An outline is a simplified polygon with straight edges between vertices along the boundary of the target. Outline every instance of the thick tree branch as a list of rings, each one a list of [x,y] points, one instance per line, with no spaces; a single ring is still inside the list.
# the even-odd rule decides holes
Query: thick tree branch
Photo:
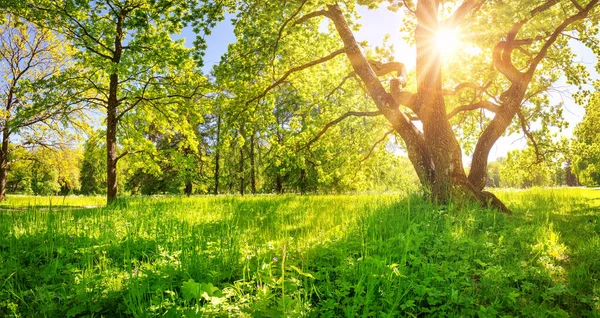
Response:
[[[575,0],[570,0],[573,5],[580,11],[582,11],[585,9]]]
[[[492,112],[497,113],[501,107],[489,101],[481,101],[479,102],[467,105],[460,106],[454,109],[449,113],[448,112],[447,118],[450,119],[457,115],[458,113],[468,111],[479,109],[485,109]]]
[[[419,114],[420,110],[417,106],[417,98],[416,94],[409,92],[401,90],[401,83],[399,79],[395,78],[390,81],[390,92],[395,102],[399,105],[403,105],[407,107],[412,110],[415,114]]]
[[[403,77],[404,79],[403,87],[406,86],[406,68],[404,64],[400,62],[393,62],[383,63],[379,61],[369,60],[368,62],[371,67],[377,76],[384,76],[395,71],[397,73],[396,77]]]
[[[470,0],[466,0],[459,6],[448,20],[444,23],[446,27],[452,29],[456,27],[461,24],[467,15],[471,12],[478,9],[485,1]]]
[[[493,64],[497,70],[504,74],[512,83],[520,82],[527,82],[527,74],[521,72],[513,65],[511,56],[514,49],[519,45],[521,45],[516,38],[522,27],[531,20],[538,14],[550,9],[560,1],[557,0],[549,0],[530,11],[530,16],[517,22],[513,26],[508,32],[505,40],[500,41],[494,48],[493,53]]]
[[[456,87],[452,90],[447,89],[443,90],[443,94],[446,96],[450,96],[455,95],[459,92],[464,89],[469,88],[473,89],[476,93],[476,94],[485,90],[485,88],[475,83],[465,82],[466,83],[461,83],[455,86]]]
[[[294,22],[293,26],[297,25],[302,24],[311,19],[317,17],[326,17],[330,18],[330,13],[326,10],[319,10],[307,14],[303,16]]]
[[[399,111],[398,106],[392,95],[386,91],[378,77],[363,54],[338,4],[336,4],[327,6],[330,18],[334,23],[336,29],[345,46],[345,52],[354,70],[366,86],[368,92],[377,107],[400,135],[405,142],[409,158],[415,167],[418,176],[423,184],[431,184],[433,176],[433,164],[428,150],[425,145],[424,136],[409,119],[405,114]]]
[[[541,61],[546,55],[549,49],[555,42],[565,29],[570,25],[575,22],[583,19],[587,17],[592,8],[598,4],[598,0],[591,0],[588,4],[584,9],[579,11],[578,13],[564,20],[553,32],[550,37],[542,47],[539,52],[533,59],[527,71],[528,76],[532,76],[535,70]]]

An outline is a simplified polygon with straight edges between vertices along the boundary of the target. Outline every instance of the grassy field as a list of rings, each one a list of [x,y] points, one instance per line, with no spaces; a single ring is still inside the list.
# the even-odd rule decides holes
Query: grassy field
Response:
[[[489,317],[502,316],[600,316],[600,189],[534,189],[526,191],[499,191],[499,195],[516,214],[509,216],[458,204],[444,208],[429,204],[417,196],[386,195],[324,196],[195,197],[134,198],[122,200],[110,208],[89,208],[104,203],[102,198],[52,198],[10,197],[0,207],[0,316],[41,317],[196,316],[289,317],[298,316],[332,317],[467,316]]]

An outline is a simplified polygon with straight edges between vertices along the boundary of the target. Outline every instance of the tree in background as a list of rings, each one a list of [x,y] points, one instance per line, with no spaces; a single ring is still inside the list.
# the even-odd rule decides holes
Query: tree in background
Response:
[[[83,157],[81,162],[80,171],[81,194],[88,195],[106,194],[106,151],[104,143],[98,135],[93,135],[84,143],[83,152]]]
[[[552,177],[554,170],[549,164],[548,162],[538,162],[535,153],[535,151],[531,146],[522,150],[516,150],[510,151],[500,167],[500,186],[505,187],[510,187],[523,188],[535,186],[547,186],[552,185]]]
[[[31,194],[42,195],[63,195],[79,193],[80,187],[80,165],[82,158],[82,151],[64,146],[57,149],[40,147],[33,149],[17,148],[10,154],[16,158],[15,164],[11,165],[9,177],[7,181],[7,190],[11,193]]]
[[[583,185],[590,186],[600,186],[600,98],[600,94],[596,93],[591,98],[585,108],[586,112],[583,121],[578,124],[574,132],[575,139],[573,145],[574,153],[572,165],[573,171]]]
[[[71,64],[73,50],[65,39],[46,29],[37,27],[26,21],[11,15],[6,15],[4,21],[0,27],[0,91],[3,103],[0,115],[0,131],[2,135],[0,153],[0,202],[6,197],[7,175],[11,165],[21,156],[11,156],[11,152],[22,148],[43,147],[58,147],[68,141],[68,124],[72,123],[81,126],[79,111],[83,109],[81,95],[86,90],[74,84],[76,73]]]
[[[486,187],[495,188],[497,188],[501,186],[501,177],[500,173],[502,166],[504,162],[504,158],[498,158],[497,160],[492,162],[488,163],[487,172],[487,182]]]
[[[292,69],[298,62],[298,58],[306,59],[326,54],[339,44],[327,34],[318,34],[308,40],[315,45],[298,50],[296,41],[282,41],[278,43],[278,49],[295,54],[258,53],[270,44],[261,39],[261,34],[251,32],[255,21],[264,17],[244,14],[237,26],[238,42],[229,46],[228,52],[214,71],[218,87],[228,93],[220,96],[218,152],[219,182],[221,192],[300,192],[340,192],[372,189],[381,185],[376,179],[381,167],[390,168],[384,163],[379,163],[373,158],[392,161],[396,156],[385,150],[394,131],[379,114],[369,110],[370,104],[368,94],[358,82],[352,79],[356,76],[343,59],[332,59],[327,62],[327,72],[316,72],[290,73],[266,94],[264,88],[270,81],[278,78],[280,70]],[[369,51],[370,55],[389,58],[392,52],[386,48],[381,48],[377,51]],[[268,29],[263,31],[276,37],[278,29]],[[339,77],[346,77],[345,86],[339,85]],[[406,184],[400,181],[397,186],[383,188],[397,189]],[[362,115],[380,118],[367,120]],[[346,121],[337,120],[340,116],[348,117]]]

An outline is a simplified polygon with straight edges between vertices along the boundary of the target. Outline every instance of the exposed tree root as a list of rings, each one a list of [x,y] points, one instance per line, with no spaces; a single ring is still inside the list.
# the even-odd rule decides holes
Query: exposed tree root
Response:
[[[512,211],[506,207],[506,205],[492,193],[487,191],[482,191],[478,193],[477,192],[477,197],[484,207],[490,207],[507,214],[512,214]]]

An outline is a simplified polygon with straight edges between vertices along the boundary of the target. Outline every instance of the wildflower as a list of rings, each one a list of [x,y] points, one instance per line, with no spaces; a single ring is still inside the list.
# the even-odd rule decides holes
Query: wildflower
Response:
[[[279,259],[277,257],[273,257],[273,261],[277,262]]]
[[[134,269],[133,274],[135,277],[138,273],[138,269]]]

